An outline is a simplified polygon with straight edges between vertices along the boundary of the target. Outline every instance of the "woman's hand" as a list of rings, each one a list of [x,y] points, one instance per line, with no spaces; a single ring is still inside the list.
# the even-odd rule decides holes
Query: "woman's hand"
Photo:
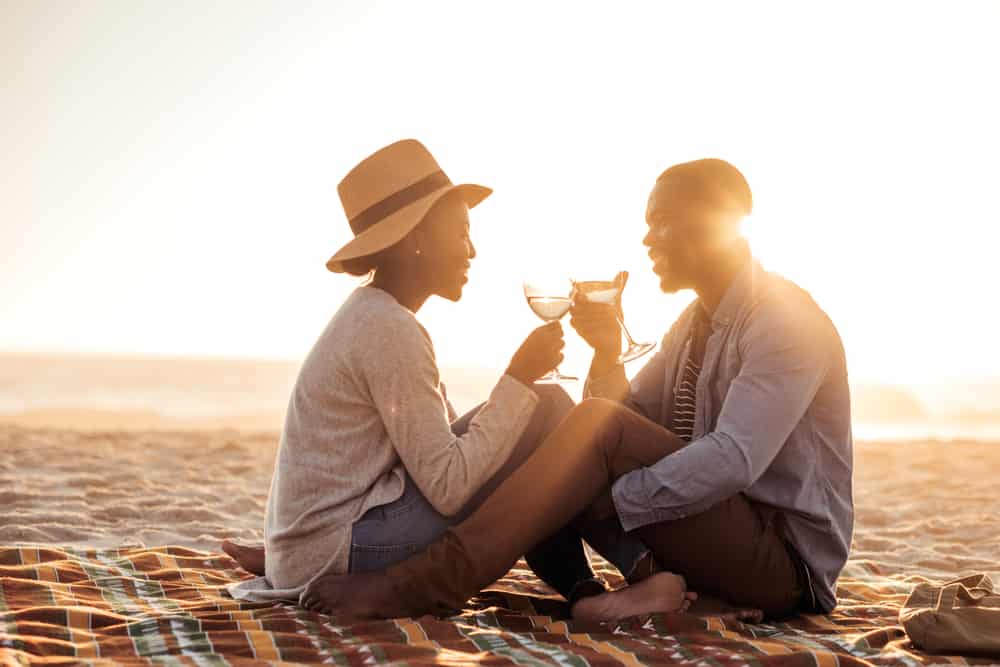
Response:
[[[515,353],[507,369],[506,373],[527,386],[531,385],[544,374],[557,367],[563,359],[562,351],[564,344],[562,327],[558,321],[553,321],[539,327],[530,333],[526,339]]]

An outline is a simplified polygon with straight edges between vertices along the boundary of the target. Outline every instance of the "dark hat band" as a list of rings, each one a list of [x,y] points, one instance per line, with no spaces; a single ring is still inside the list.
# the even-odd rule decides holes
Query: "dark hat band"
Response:
[[[367,208],[349,220],[350,227],[356,236],[360,234],[375,224],[413,203],[442,188],[452,185],[451,181],[443,171],[436,171],[409,186],[400,190]]]

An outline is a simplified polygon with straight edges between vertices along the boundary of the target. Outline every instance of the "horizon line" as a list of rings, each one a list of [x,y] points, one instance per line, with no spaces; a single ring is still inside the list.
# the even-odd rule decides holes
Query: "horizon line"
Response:
[[[163,352],[152,353],[129,351],[114,351],[87,349],[44,349],[34,348],[0,347],[0,357],[23,357],[92,359],[107,358],[132,361],[174,361],[297,364],[303,361],[305,354],[301,357],[259,356],[231,355],[201,352],[192,354]],[[905,382],[887,379],[865,377],[857,379],[849,379],[850,386],[857,387],[908,388],[925,384],[936,384],[940,383],[970,386],[1000,383],[1000,375],[994,376],[953,376],[935,380],[930,376],[918,382]],[[461,364],[441,364],[442,369],[456,370],[463,369],[478,371],[493,371],[495,367],[485,364],[463,363]]]

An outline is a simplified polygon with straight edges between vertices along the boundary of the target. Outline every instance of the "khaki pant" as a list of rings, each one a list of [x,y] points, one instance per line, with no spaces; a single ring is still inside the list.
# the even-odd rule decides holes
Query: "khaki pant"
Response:
[[[543,443],[474,513],[421,552],[386,570],[397,593],[414,614],[461,609],[467,599],[505,574],[525,552],[581,514],[623,474],[653,464],[686,444],[670,431],[614,402],[589,398],[578,405]],[[662,568],[685,576],[690,590],[723,598],[732,604],[761,609],[770,617],[793,614],[802,603],[804,586],[800,563],[781,535],[779,513],[756,506],[740,493],[695,516],[649,525],[635,531],[652,552]]]

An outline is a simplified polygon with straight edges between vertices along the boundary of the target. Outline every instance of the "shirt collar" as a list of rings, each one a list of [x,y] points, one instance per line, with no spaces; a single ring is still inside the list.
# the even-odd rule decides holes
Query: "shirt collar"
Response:
[[[750,257],[731,283],[711,318],[713,328],[730,325],[745,303],[750,299],[755,276],[763,269],[754,258]],[[704,306],[699,299],[698,306],[704,313]]]

